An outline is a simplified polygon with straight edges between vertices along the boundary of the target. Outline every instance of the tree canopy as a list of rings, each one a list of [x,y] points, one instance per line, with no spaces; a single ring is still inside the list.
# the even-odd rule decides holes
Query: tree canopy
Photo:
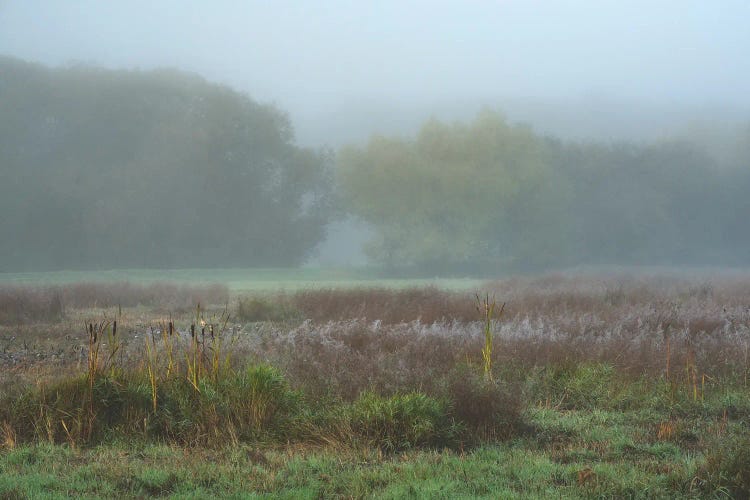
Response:
[[[503,262],[522,249],[527,242],[513,233],[513,229],[536,215],[530,200],[544,197],[544,203],[553,203],[559,196],[546,192],[546,182],[553,174],[546,158],[549,153],[545,145],[528,128],[508,125],[500,116],[488,111],[481,113],[472,124],[444,124],[434,120],[427,122],[414,140],[374,136],[365,148],[347,147],[339,153],[339,182],[352,211],[377,229],[377,237],[368,248],[369,255],[389,265],[420,265],[438,269],[452,268],[459,269]]]
[[[376,235],[367,248],[370,257],[388,266],[416,268],[429,273],[445,270],[492,274],[505,270],[523,270],[589,264],[733,265],[750,262],[747,250],[750,239],[746,219],[750,214],[744,193],[750,188],[750,157],[741,148],[735,162],[723,166],[698,146],[677,139],[648,144],[565,143],[537,135],[527,127],[509,124],[500,114],[485,109],[469,124],[428,121],[414,138],[388,138],[375,135],[366,146],[343,148],[338,157],[338,182],[349,209],[373,228]]]
[[[665,139],[648,143],[565,142],[535,133],[529,126],[511,124],[499,113],[484,109],[470,123],[427,121],[413,137],[373,136],[367,145],[343,147],[334,158],[333,152],[297,147],[289,118],[274,106],[257,103],[247,95],[176,70],[114,71],[87,65],[53,69],[0,56],[0,271],[90,268],[294,266],[304,262],[323,238],[335,209],[357,217],[374,231],[366,250],[372,262],[389,268],[433,274],[482,274],[594,264],[750,265],[750,230],[750,127],[734,139],[701,141],[699,137]]]
[[[255,266],[295,265],[303,262],[323,237],[331,208],[331,153],[296,147],[289,118],[277,108],[255,102],[247,96],[194,75],[172,70],[140,71],[114,71],[85,66],[51,69],[8,58],[0,58],[0,232],[0,270],[124,267]]]

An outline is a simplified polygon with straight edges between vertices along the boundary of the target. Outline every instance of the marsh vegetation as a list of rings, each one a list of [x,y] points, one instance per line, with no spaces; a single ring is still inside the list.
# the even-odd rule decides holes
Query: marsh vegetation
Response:
[[[501,317],[478,313],[473,293],[427,289],[304,290],[297,292],[227,296],[219,287],[172,288],[164,284],[165,302],[149,300],[150,287],[113,285],[101,289],[142,297],[126,305],[72,301],[74,288],[57,290],[65,306],[59,315],[30,320],[19,312],[0,331],[3,344],[1,407],[3,493],[32,495],[37,491],[100,495],[200,494],[221,495],[248,490],[292,495],[397,496],[412,488],[417,494],[571,496],[747,496],[747,440],[750,435],[750,282],[743,278],[700,280],[678,277],[550,276],[487,282],[484,297],[502,297],[506,305]],[[38,290],[26,289],[25,308],[47,299]],[[76,465],[41,478],[41,469],[72,460]],[[216,467],[204,468],[199,457],[210,457]],[[231,471],[254,471],[241,481]],[[97,484],[85,479],[93,474],[106,480]],[[176,466],[169,457],[191,456]],[[492,350],[486,351],[488,324]]]

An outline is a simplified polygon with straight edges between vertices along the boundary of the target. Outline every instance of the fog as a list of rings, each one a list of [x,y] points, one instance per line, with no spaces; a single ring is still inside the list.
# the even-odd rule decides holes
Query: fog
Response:
[[[290,113],[302,143],[340,143],[365,138],[373,131],[412,131],[425,116],[435,115],[452,119],[471,117],[481,105],[500,105],[512,118],[531,122],[548,132],[616,136],[620,130],[629,137],[660,133],[678,121],[714,118],[726,112],[726,119],[744,118],[750,105],[750,66],[748,62],[750,5],[744,1],[607,1],[397,2],[264,2],[167,0],[114,2],[82,1],[4,1],[0,6],[0,53],[52,65],[81,61],[116,68],[178,67],[245,91],[258,100],[275,102]]]
[[[486,109],[494,110],[512,127],[527,123],[538,140],[607,144],[626,142],[647,146],[675,139],[694,141],[713,163],[709,170],[748,167],[742,154],[750,112],[750,66],[748,62],[750,3],[743,1],[636,1],[366,2],[116,1],[0,1],[0,55],[52,68],[91,67],[143,72],[166,67],[192,73],[228,87],[287,114],[295,135],[291,145],[336,153],[350,144],[374,159],[377,152],[365,148],[373,134],[416,139],[430,118],[444,124],[471,123]],[[288,262],[318,262],[335,265],[365,262],[359,246],[372,236],[361,221],[381,217],[351,206],[330,215],[329,238],[318,252],[302,252]],[[613,253],[601,261],[665,264],[678,253],[684,263],[736,265],[738,248],[726,252],[715,250],[695,254],[681,250]],[[206,265],[205,261],[178,258],[154,261],[144,254],[140,261],[143,266]],[[92,262],[92,268],[134,263],[123,256],[121,260]],[[43,257],[41,267],[80,266],[64,259],[54,263]],[[235,265],[243,263],[240,254],[221,252]],[[391,251],[387,239],[368,256]],[[646,214],[643,220],[672,216],[666,208],[657,216]],[[708,197],[726,200],[727,191],[717,191]],[[562,259],[557,265],[580,264],[579,260]],[[32,260],[8,267],[33,268]],[[19,182],[19,177],[7,169],[6,177]],[[737,215],[738,205],[723,208]],[[23,210],[9,202],[7,210]],[[520,253],[531,240],[517,246]],[[588,234],[588,226],[575,229]],[[630,236],[645,238],[637,230]],[[567,179],[583,177],[580,171]],[[435,262],[453,257],[440,255]],[[568,252],[582,251],[574,245]]]

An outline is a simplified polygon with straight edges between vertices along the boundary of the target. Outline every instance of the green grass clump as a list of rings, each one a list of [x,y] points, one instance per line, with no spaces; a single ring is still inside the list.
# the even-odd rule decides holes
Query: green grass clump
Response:
[[[149,496],[164,496],[173,493],[179,481],[178,477],[175,473],[159,469],[145,469],[136,475],[134,483],[134,489],[141,491]]]
[[[580,363],[572,364],[565,363],[548,365],[528,378],[527,385],[531,396],[536,399],[551,404],[558,408],[575,410],[601,408],[616,408],[624,406],[631,402],[632,395],[630,391],[635,388],[630,382],[610,364],[602,363]]]
[[[347,420],[354,432],[365,439],[370,445],[378,447],[384,451],[393,452],[422,447],[445,447],[453,444],[457,429],[449,417],[447,405],[442,401],[418,392],[383,397],[367,390],[351,406],[346,414]]]
[[[128,426],[147,414],[150,397],[144,386],[108,376],[97,378],[91,387],[86,376],[82,375],[64,379],[49,385],[30,389],[19,398],[8,402],[0,412],[1,417],[13,431],[14,436],[22,442],[35,441],[45,441],[53,443],[67,442],[73,444],[101,440],[106,433],[119,432],[129,432]]]
[[[248,366],[216,381],[206,378],[199,380],[198,391],[188,380],[174,379],[160,386],[159,405],[156,411],[148,416],[147,434],[161,437],[184,444],[217,445],[269,438],[285,439],[292,435],[294,427],[289,424],[300,410],[300,394],[290,389],[284,378],[277,369],[263,364]]]
[[[262,364],[248,366],[245,370],[221,384],[220,389],[224,396],[229,419],[237,425],[241,431],[243,436],[251,437],[265,431],[270,431],[280,437],[289,436],[294,432],[288,425],[301,408],[301,394],[291,390],[282,373],[276,368],[269,365]]]
[[[281,373],[269,365],[251,365],[215,381],[208,378],[200,379],[197,390],[186,378],[176,377],[163,381],[158,387],[158,404],[154,410],[147,374],[143,371],[119,372],[98,376],[93,383],[92,393],[86,375],[67,378],[45,386],[31,388],[20,397],[6,403],[0,413],[0,420],[18,443],[33,442],[69,443],[73,445],[96,443],[119,437],[164,438],[186,444],[210,443],[214,439],[216,444],[257,438],[266,435],[280,437],[291,435],[289,421],[299,410],[300,395],[290,389]]]
[[[291,388],[279,368],[264,364],[251,364],[242,369],[222,371],[219,377],[204,376],[196,383],[184,376],[162,377],[157,385],[151,385],[153,372],[146,367],[97,373],[93,381],[84,374],[29,388],[22,395],[0,403],[0,429],[9,447],[33,442],[65,443],[77,447],[126,439],[155,440],[193,446],[219,446],[244,442],[320,442],[374,446],[388,453],[418,448],[442,448],[510,437],[520,422],[520,400],[501,383],[484,378],[474,370],[458,371],[443,393],[432,395],[416,391],[395,394],[387,397],[365,390],[351,404],[341,400],[309,401],[301,391]]]

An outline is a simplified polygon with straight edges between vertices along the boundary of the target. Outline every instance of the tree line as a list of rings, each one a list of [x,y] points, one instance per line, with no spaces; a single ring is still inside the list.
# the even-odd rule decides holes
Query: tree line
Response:
[[[591,264],[660,265],[747,265],[750,261],[750,127],[720,162],[700,141],[675,138],[647,144],[609,143],[568,143],[535,134],[529,127],[509,124],[499,113],[484,110],[470,123],[445,124],[431,119],[413,139],[373,137],[367,145],[345,148],[339,153],[340,181],[349,209],[377,229],[367,249],[369,256],[388,267],[408,266],[428,272],[444,269],[473,273],[496,269],[530,270]]]
[[[227,87],[211,84],[197,76],[171,70],[147,71],[112,71],[94,67],[47,68],[7,58],[0,61],[0,235],[0,267],[4,270],[128,267],[285,266],[302,264],[323,238],[332,207],[332,154],[295,146],[290,119],[276,107],[261,104]]]
[[[699,141],[676,138],[647,144],[565,142],[538,134],[526,126],[511,124],[499,113],[485,109],[471,123],[426,122],[414,137],[373,136],[367,144],[346,147],[337,152],[298,147],[288,115],[276,107],[258,103],[243,93],[176,70],[114,71],[88,66],[49,68],[9,58],[0,59],[0,271],[89,268],[166,267],[294,266],[303,263],[325,237],[327,224],[342,214],[353,215],[373,230],[365,251],[371,260],[386,269],[412,272],[482,274],[594,264],[743,265],[749,264],[750,166],[750,127],[719,156]]]

